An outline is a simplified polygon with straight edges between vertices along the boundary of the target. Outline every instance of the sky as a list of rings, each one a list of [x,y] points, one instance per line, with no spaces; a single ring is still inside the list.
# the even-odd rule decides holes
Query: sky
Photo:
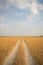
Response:
[[[0,0],[0,36],[38,36],[43,35],[43,0]]]

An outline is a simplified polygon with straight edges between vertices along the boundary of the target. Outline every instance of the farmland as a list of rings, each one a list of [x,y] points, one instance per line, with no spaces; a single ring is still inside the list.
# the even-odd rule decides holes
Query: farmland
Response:
[[[15,47],[19,39],[21,39],[21,40],[25,40],[25,41],[27,45],[31,54],[35,60],[39,63],[39,65],[43,65],[43,37],[28,37],[28,36],[24,36],[24,37],[0,37],[0,65],[2,65],[6,58],[9,55],[12,49]],[[24,53],[23,53],[24,51],[23,51],[23,47],[22,44],[20,44],[20,47],[18,51],[19,51],[17,55],[17,58],[16,58],[17,60],[15,61],[15,65],[20,65],[20,63],[18,63],[20,61],[21,62],[21,65],[22,65],[22,63],[23,63],[23,65],[25,65],[25,62],[21,62],[21,61],[24,61],[23,57],[24,58]],[[22,42],[21,42],[22,43]],[[17,63],[18,63],[18,64]]]

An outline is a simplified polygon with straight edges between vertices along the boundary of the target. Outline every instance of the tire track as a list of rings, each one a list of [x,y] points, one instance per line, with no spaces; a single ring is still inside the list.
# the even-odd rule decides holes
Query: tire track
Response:
[[[19,47],[21,40],[19,40],[17,44],[13,49],[7,58],[6,58],[4,63],[2,64],[5,65],[13,65],[13,64],[15,61],[17,54]]]
[[[33,58],[30,53],[28,49],[27,45],[24,40],[22,41],[24,48],[24,52],[25,58],[24,56],[25,64],[26,65],[39,65]]]
[[[20,45],[17,55],[15,60],[14,65],[25,65],[24,56],[24,48],[22,43],[21,41]]]

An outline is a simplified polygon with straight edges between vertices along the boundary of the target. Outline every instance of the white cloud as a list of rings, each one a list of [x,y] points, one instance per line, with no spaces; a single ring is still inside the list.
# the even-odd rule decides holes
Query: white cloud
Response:
[[[4,9],[4,6],[2,5],[0,5],[0,9]]]
[[[8,0],[8,1],[11,5],[16,6],[21,9],[23,9],[27,7],[26,5],[28,0]]]
[[[4,27],[4,24],[0,24],[0,28]]]
[[[32,2],[31,7],[32,14],[35,15],[39,14],[38,6],[36,2]]]
[[[5,19],[5,17],[4,16],[0,16],[0,21],[4,21]]]
[[[43,11],[43,5],[42,4],[38,4],[37,0],[8,0],[9,4],[10,4],[17,7],[21,9],[28,9],[26,8],[30,9],[31,13],[34,15],[38,15],[40,13],[39,9],[42,9]]]
[[[0,5],[0,9],[7,8],[11,7],[10,6],[10,5],[15,6],[18,8],[22,9],[20,10],[27,9],[28,8],[31,12],[33,15],[38,15],[40,13],[39,9],[42,10],[43,10],[43,5],[38,3],[38,1],[36,0],[1,0],[3,1],[0,0],[0,3],[4,3]]]
[[[43,5],[41,3],[39,6],[40,11],[41,10],[43,10]]]
[[[1,10],[5,9],[9,7],[8,0],[0,0],[0,10]]]
[[[17,8],[20,8],[20,9],[27,9],[28,8],[31,12],[34,15],[36,15],[40,13],[39,9],[41,9],[42,10],[43,9],[43,5],[42,4],[38,4],[37,0],[0,0],[0,3],[2,3],[3,2],[4,4],[0,6],[0,8],[3,8],[3,6],[6,6],[9,7],[11,4],[12,6],[16,6]],[[5,7],[4,7],[5,8]]]

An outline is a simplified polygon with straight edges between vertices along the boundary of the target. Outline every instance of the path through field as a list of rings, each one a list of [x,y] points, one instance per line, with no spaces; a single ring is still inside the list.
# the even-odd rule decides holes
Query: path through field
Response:
[[[14,62],[17,54],[20,43],[21,40],[19,40],[17,44],[13,49],[7,58],[6,58],[4,63],[2,64],[5,65],[13,65]]]
[[[33,58],[28,48],[27,43],[23,40],[19,40],[17,44],[13,49],[7,58],[6,58],[4,63],[2,64],[5,65],[39,65]]]
[[[25,61],[25,65],[40,65],[33,59],[32,55],[31,55],[27,45],[25,41],[24,40],[22,41],[24,48],[24,52],[25,58],[24,56]]]

